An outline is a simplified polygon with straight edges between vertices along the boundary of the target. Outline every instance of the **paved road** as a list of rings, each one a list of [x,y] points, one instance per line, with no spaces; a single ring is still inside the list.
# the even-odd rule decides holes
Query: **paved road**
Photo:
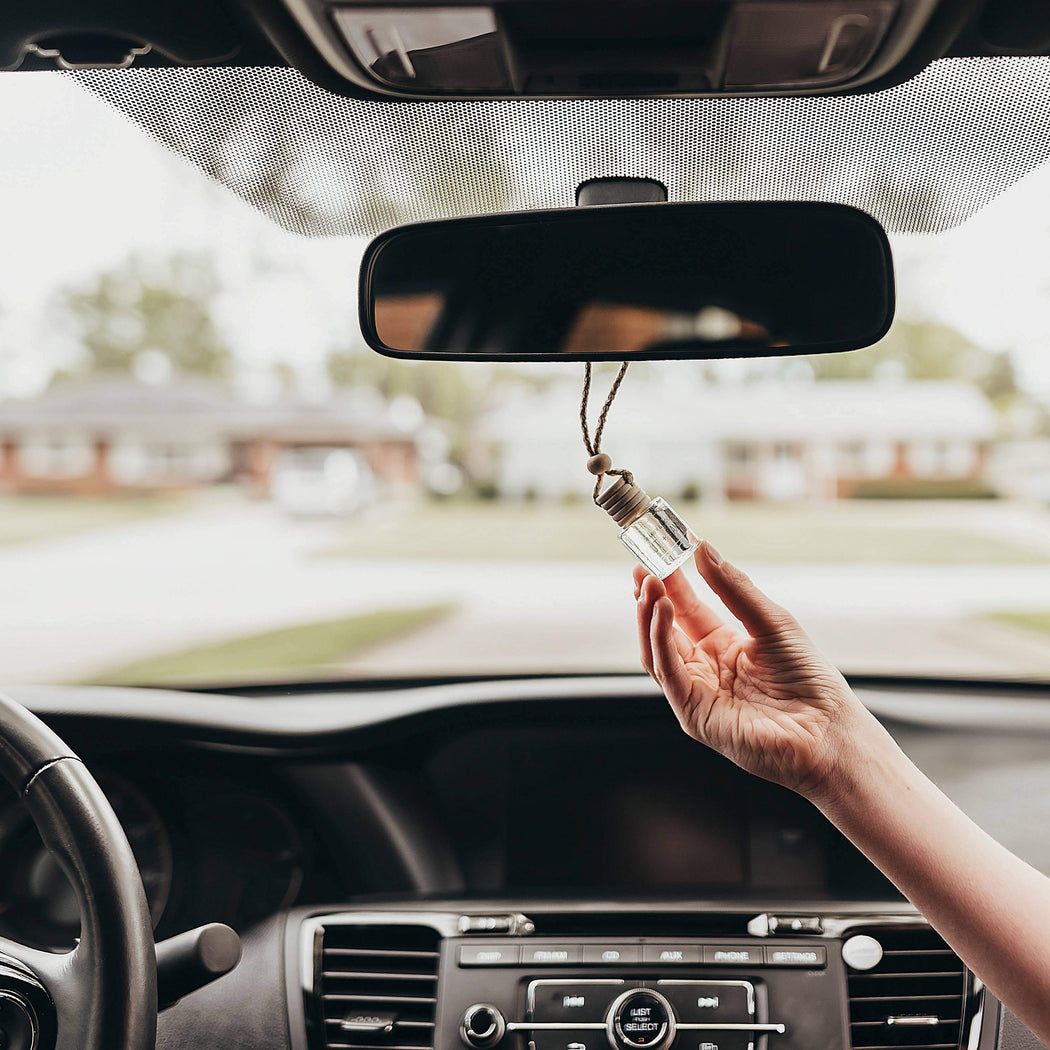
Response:
[[[230,504],[40,543],[0,548],[0,682],[62,681],[156,653],[275,627],[372,609],[453,600],[461,607],[455,615],[406,642],[378,648],[353,664],[361,672],[445,669],[620,669],[635,666],[629,563],[508,563],[366,562],[312,557],[312,552],[333,542],[333,525],[289,521],[267,504]],[[1050,642],[1005,628],[974,629],[965,619],[993,608],[1050,608],[1050,565],[940,566],[754,564],[748,567],[758,582],[798,614],[825,650],[844,667],[983,674],[1050,673]]]

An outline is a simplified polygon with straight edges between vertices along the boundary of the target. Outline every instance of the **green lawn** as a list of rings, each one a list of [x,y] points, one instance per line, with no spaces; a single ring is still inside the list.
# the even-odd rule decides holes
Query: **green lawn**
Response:
[[[46,495],[0,496],[0,545],[50,538],[111,526],[138,519],[170,513],[188,505],[188,497],[174,494],[159,496],[109,497],[89,497]]]
[[[163,654],[110,669],[94,675],[83,684],[128,685],[206,685],[301,676],[302,669],[309,669],[309,677],[317,677],[327,668],[336,673],[339,666],[368,648],[406,635],[440,620],[452,612],[455,606],[443,604],[411,608],[381,610],[366,614],[309,623],[230,639],[194,648]]]
[[[985,620],[1044,634],[1050,634],[1050,611],[999,611],[984,615]]]
[[[698,534],[714,543],[727,557],[741,562],[766,561],[865,563],[984,564],[1046,563],[1050,556],[1003,539],[956,527],[926,525],[914,508],[868,503],[797,508],[739,504],[715,509],[680,503],[677,508]],[[380,526],[375,519],[347,525],[345,539],[320,553],[326,556],[370,558],[611,560],[625,557],[614,523],[590,503],[556,504],[452,501],[426,504]],[[940,512],[941,520],[950,519],[950,510]]]

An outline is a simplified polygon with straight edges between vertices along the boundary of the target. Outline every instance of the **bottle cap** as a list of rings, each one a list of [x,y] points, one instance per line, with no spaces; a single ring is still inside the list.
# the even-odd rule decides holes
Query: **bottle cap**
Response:
[[[626,527],[648,509],[652,500],[639,485],[620,476],[609,488],[598,497],[597,502],[622,528]]]

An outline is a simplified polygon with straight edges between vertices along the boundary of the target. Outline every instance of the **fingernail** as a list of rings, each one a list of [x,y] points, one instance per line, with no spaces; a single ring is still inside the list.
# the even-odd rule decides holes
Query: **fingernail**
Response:
[[[723,559],[721,555],[711,543],[705,540],[704,542],[705,552],[708,559],[714,566],[719,566],[723,563]]]

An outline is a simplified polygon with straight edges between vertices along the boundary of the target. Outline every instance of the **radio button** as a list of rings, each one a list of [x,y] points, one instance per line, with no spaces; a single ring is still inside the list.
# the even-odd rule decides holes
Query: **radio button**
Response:
[[[527,965],[550,965],[559,966],[577,964],[580,960],[580,947],[576,945],[548,945],[546,946],[527,946],[522,949],[522,964]]]
[[[714,946],[707,945],[704,949],[704,963],[710,965],[737,966],[764,966],[763,946],[734,945]]]
[[[660,964],[681,965],[698,964],[700,960],[700,948],[696,945],[667,945],[645,944],[643,948],[643,961],[648,964]]]
[[[617,980],[598,983],[582,981],[545,981],[533,981],[529,988],[530,1020],[537,1022],[557,1022],[566,1024],[603,1022],[610,1003],[625,987],[624,982]]]
[[[657,988],[672,1004],[679,1024],[723,1023],[744,1024],[752,1020],[753,987],[745,982],[692,982],[658,981]],[[679,1040],[689,1033],[682,1032]]]
[[[583,963],[589,965],[593,964],[602,965],[620,965],[637,964],[642,962],[642,953],[640,945],[611,945],[584,945],[583,950]]]

